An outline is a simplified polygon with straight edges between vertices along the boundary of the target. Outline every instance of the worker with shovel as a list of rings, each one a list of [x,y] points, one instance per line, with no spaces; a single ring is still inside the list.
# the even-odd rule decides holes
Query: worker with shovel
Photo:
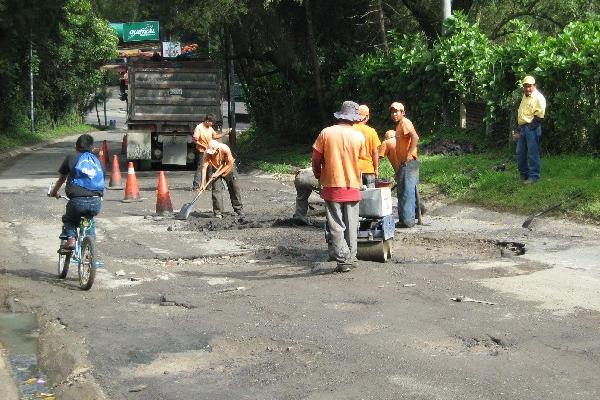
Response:
[[[223,195],[222,197],[223,181],[227,186],[232,206],[237,215],[243,215],[243,208],[239,186],[237,180],[237,171],[235,165],[235,160],[229,146],[214,140],[210,140],[201,162],[201,183],[200,190],[204,190],[207,183],[208,169],[210,165],[215,171],[211,177],[212,181],[211,185],[212,195],[213,210],[215,218],[222,218],[223,204]]]

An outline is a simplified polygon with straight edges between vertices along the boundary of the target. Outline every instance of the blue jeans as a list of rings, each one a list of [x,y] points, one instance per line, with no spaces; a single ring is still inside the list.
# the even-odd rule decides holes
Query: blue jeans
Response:
[[[77,237],[77,231],[82,216],[91,217],[98,215],[101,209],[101,197],[74,197],[69,200],[66,206],[66,211],[62,218],[63,226],[63,230],[60,236],[61,239],[65,239],[69,237]],[[89,233],[95,237],[95,230]]]
[[[541,125],[539,125],[532,127],[532,124],[527,124],[520,127],[520,136],[518,141],[516,150],[519,173],[522,179],[538,180],[540,177],[540,156],[539,152],[540,148],[540,141],[542,133]]]
[[[398,208],[399,223],[407,227],[411,227],[415,225],[416,211],[416,186],[419,181],[419,160],[412,160],[400,167],[396,175],[397,188]]]

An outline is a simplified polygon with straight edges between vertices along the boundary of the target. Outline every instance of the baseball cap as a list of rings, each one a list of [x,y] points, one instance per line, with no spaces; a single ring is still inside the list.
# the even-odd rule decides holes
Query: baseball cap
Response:
[[[370,113],[368,106],[364,105],[360,105],[358,110],[358,114],[362,117],[368,117]]]
[[[522,85],[528,84],[529,85],[535,85],[535,80],[533,76],[525,76],[522,81]]]
[[[206,153],[211,155],[216,153],[219,147],[219,142],[213,139],[214,140],[210,140],[208,144],[208,148],[206,149]]]
[[[398,102],[394,102],[389,106],[389,110],[395,109],[393,110],[405,111],[404,106],[402,103]]]

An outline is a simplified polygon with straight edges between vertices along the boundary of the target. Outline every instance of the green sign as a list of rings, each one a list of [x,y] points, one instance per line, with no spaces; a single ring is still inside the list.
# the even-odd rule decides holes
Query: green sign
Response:
[[[117,35],[120,40],[123,40],[123,23],[110,23],[110,26],[116,31]]]
[[[139,22],[123,23],[123,42],[148,41],[159,41],[159,21],[147,21],[143,22]]]

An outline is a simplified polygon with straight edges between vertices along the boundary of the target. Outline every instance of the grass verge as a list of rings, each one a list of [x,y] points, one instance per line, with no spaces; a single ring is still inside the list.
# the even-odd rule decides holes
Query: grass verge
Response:
[[[461,202],[479,205],[492,209],[527,214],[539,211],[559,202],[563,202],[558,211],[588,222],[600,223],[600,159],[587,156],[572,155],[542,156],[542,179],[535,184],[525,185],[520,181],[515,161],[511,155],[504,153],[485,153],[453,156],[422,156],[420,170],[421,187],[426,196],[440,194]],[[272,173],[290,173],[296,168],[310,166],[310,147],[278,146],[273,143],[257,143],[250,138],[245,141],[240,141],[240,156],[244,164]],[[393,170],[386,158],[380,163],[380,177],[393,177]],[[580,192],[581,196],[573,200],[574,195]],[[506,169],[498,168],[503,163]]]
[[[23,146],[29,146],[49,140],[65,136],[89,132],[97,130],[97,128],[91,125],[81,123],[79,124],[67,124],[36,131],[32,134],[28,133],[12,134],[0,135],[0,151],[4,151],[9,150]]]

